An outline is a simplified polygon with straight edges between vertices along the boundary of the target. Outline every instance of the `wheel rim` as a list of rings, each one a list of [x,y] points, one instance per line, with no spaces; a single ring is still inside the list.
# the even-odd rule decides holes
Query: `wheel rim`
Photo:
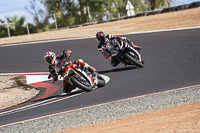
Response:
[[[90,84],[84,79],[80,77],[76,77],[77,81],[78,81],[82,84],[88,87],[90,87]]]

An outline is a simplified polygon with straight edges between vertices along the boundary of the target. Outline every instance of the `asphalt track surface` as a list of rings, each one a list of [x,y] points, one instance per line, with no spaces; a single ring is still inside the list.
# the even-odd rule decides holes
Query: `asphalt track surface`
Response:
[[[191,30],[168,31],[162,32],[127,35],[126,36],[142,47],[141,53],[145,63],[144,68],[136,68],[133,66],[128,66],[120,65],[114,68],[110,64],[109,60],[105,60],[102,54],[97,49],[97,42],[95,38],[63,41],[43,43],[23,45],[4,47],[0,47],[0,73],[15,73],[38,72],[46,72],[48,67],[44,61],[43,56],[46,51],[53,51],[58,54],[65,48],[72,50],[72,60],[81,58],[96,68],[99,73],[110,77],[110,80],[106,86],[88,93],[84,93],[75,97],[74,97],[50,104],[19,112],[7,115],[0,116],[0,125],[45,115],[79,108],[106,102],[137,96],[143,95],[151,93],[160,92],[177,88],[199,84],[200,84],[200,29],[189,29]]]

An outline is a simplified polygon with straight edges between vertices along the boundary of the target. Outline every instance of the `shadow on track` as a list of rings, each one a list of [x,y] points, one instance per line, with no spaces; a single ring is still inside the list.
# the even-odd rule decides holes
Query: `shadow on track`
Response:
[[[128,66],[126,67],[117,68],[109,70],[97,71],[99,74],[111,73],[116,72],[126,71],[136,69],[138,68],[135,66]]]
[[[51,99],[56,98],[57,99],[65,97],[67,97],[82,93],[85,91],[81,90],[78,90],[76,91],[64,94],[60,94],[51,96],[45,98],[28,101],[31,102],[37,102]],[[116,68],[110,70],[96,71],[100,74],[111,73],[116,72],[129,71],[130,70],[137,69],[137,67],[135,66],[128,66],[124,67]]]
[[[79,94],[85,92],[82,90],[77,90],[72,92],[64,94],[59,94],[55,95],[55,94],[52,96],[47,97],[45,98],[33,100],[28,101],[32,103],[34,102],[38,102],[46,100],[49,100],[54,98],[59,99],[65,97],[67,97]],[[96,71],[100,74],[110,73],[117,72],[127,71],[131,70],[136,69],[138,68],[135,66],[128,66],[124,67],[116,68],[110,70]]]

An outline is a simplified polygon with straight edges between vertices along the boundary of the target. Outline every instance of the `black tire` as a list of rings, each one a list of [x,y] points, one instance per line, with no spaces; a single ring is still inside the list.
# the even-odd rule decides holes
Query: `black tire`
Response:
[[[104,78],[99,75],[97,75],[98,81],[98,82],[97,86],[100,87],[104,87],[105,85],[105,80],[103,79]]]
[[[126,53],[124,55],[125,58],[133,63],[139,67],[142,68],[144,64],[141,62],[140,62],[132,57],[132,56]]]
[[[81,84],[81,80],[80,82],[79,79],[77,75],[72,75],[70,79],[74,86],[78,86],[77,87],[82,89],[83,90],[88,92],[93,90],[92,86],[89,85],[87,86],[82,83]]]

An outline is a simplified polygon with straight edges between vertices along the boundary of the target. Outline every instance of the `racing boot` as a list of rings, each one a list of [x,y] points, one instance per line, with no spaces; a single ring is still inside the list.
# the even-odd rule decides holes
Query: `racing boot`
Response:
[[[93,73],[97,70],[93,67],[89,66],[88,69],[91,73]]]
[[[86,62],[84,67],[91,73],[93,73],[97,70],[95,68],[91,66],[87,63]]]
[[[130,41],[130,39],[127,39],[127,42],[132,45],[130,46],[134,46],[132,47],[137,50],[141,50],[141,47],[139,46],[134,45],[133,42]]]
[[[63,93],[70,93],[73,89],[77,88],[72,85],[73,84],[67,83],[64,81],[63,84],[64,84],[63,88]],[[64,82],[65,82],[66,83],[64,83]]]

